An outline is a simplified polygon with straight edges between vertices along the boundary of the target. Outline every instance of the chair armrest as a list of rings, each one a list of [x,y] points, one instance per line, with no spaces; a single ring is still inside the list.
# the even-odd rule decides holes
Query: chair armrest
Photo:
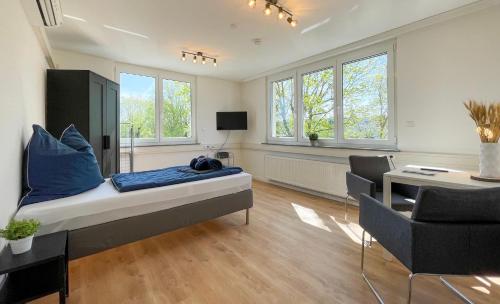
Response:
[[[375,183],[350,172],[346,172],[346,178],[347,192],[350,196],[359,201],[360,199],[360,194],[364,193],[372,197],[375,197],[376,185]]]
[[[365,194],[361,195],[359,210],[359,223],[361,227],[369,233],[387,250],[408,268],[411,269],[412,263],[412,220],[384,205],[377,200]]]

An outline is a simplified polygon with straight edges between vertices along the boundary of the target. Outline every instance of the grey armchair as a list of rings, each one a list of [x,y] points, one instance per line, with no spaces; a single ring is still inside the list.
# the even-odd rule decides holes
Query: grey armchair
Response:
[[[381,201],[383,200],[383,175],[391,170],[387,156],[362,156],[350,155],[349,162],[351,171],[346,173],[347,195],[345,199],[345,219],[347,222],[348,208],[348,199],[353,198],[359,202],[361,194],[364,193]],[[410,211],[414,208],[412,200],[414,200],[418,191],[418,187],[408,185],[394,184],[392,195],[392,208],[398,211]]]
[[[364,270],[365,231],[375,238],[388,251],[410,270],[409,280],[408,303],[411,303],[412,281],[417,275],[439,275],[443,284],[449,288],[465,302],[472,303],[441,276],[446,275],[500,275],[500,263],[498,259],[500,255],[500,188],[473,190],[458,190],[433,187],[421,187],[410,219],[409,218],[387,207],[377,200],[365,194],[361,194],[359,223],[363,229],[361,261],[361,269],[363,277],[379,301],[383,304],[383,300],[368,278]]]

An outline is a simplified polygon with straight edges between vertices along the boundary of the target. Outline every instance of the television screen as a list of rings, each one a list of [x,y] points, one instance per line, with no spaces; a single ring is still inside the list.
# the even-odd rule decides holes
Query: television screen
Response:
[[[247,112],[216,112],[216,118],[217,130],[247,130]]]

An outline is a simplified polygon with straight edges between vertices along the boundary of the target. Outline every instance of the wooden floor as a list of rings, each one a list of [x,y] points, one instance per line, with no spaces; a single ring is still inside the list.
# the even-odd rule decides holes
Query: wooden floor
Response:
[[[251,211],[250,225],[244,225],[245,216],[244,212],[229,215],[222,218],[113,249],[70,262],[70,292],[69,303],[287,303],[377,303],[359,274],[360,252],[359,226],[355,224],[346,225],[343,219],[343,205],[332,201],[259,182],[254,182],[254,207]],[[381,247],[374,243],[373,249],[368,249],[366,261],[367,270],[388,303],[405,303],[408,271],[397,262],[385,262],[381,255]],[[478,303],[500,303],[500,278],[473,277],[449,279],[465,294]],[[419,278],[415,281],[413,303],[461,303],[435,278]],[[58,303],[57,295],[51,295],[35,303]],[[357,219],[357,210],[351,207],[350,214],[352,219]]]

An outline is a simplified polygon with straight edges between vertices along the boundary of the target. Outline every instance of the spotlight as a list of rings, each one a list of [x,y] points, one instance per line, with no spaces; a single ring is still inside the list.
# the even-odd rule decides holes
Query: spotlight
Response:
[[[288,16],[287,21],[292,27],[296,27],[297,23],[298,22],[291,17],[289,17]]]
[[[202,63],[203,65],[206,64],[206,59],[204,56],[202,59]]]
[[[280,19],[280,20],[284,18],[285,15],[282,7],[279,7],[278,19]]]
[[[193,63],[197,63],[197,57],[195,54],[193,58]]]
[[[252,7],[252,8],[256,6],[256,0],[249,0],[248,2],[248,6]]]
[[[271,9],[271,5],[270,3],[266,3],[266,7],[264,11],[264,14],[267,15],[271,15],[272,11]]]
[[[186,61],[186,54],[184,53],[182,53],[182,61]]]
[[[213,59],[213,64],[215,68],[217,65],[217,60],[215,59]]]

